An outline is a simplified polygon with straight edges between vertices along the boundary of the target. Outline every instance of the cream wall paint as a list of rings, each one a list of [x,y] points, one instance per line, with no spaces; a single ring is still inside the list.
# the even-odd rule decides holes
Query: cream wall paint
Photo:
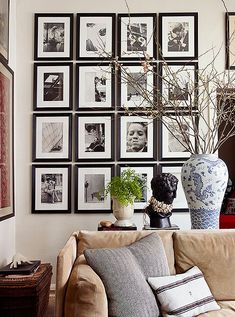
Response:
[[[103,219],[114,219],[112,215],[99,214],[95,215],[73,214],[56,215],[49,214],[43,215],[31,214],[31,161],[32,139],[32,111],[33,71],[33,33],[34,13],[51,12],[67,12],[71,13],[86,12],[103,12],[125,13],[127,9],[124,0],[111,1],[105,0],[94,1],[90,0],[49,0],[17,0],[16,9],[16,24],[17,28],[16,37],[16,88],[15,111],[15,128],[16,136],[15,140],[16,166],[16,250],[33,259],[40,259],[47,262],[51,262],[55,268],[57,254],[73,231],[80,229],[96,230],[98,222]],[[199,12],[199,55],[214,46],[217,48],[224,43],[224,9],[220,0],[180,0],[176,2],[171,0],[148,0],[142,1],[128,0],[130,12]],[[183,229],[190,229],[189,214],[177,213],[172,216],[172,223],[176,223]],[[133,219],[140,230],[143,225],[143,218],[142,214],[136,214]],[[218,59],[218,66],[224,67],[224,54],[223,49]],[[230,11],[235,11],[235,0],[230,0],[226,2]],[[201,64],[208,63],[208,58],[204,56]]]

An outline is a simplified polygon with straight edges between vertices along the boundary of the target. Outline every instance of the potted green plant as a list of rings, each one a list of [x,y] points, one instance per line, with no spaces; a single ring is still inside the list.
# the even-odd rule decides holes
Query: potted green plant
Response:
[[[120,176],[114,176],[111,180],[107,185],[105,189],[105,196],[110,195],[112,199],[113,203],[113,213],[117,221],[113,224],[116,226],[131,226],[132,224],[131,219],[133,215],[134,211],[134,202],[136,198],[138,200],[142,198],[142,191],[143,185],[141,180],[139,176],[132,169],[128,168],[123,171]]]

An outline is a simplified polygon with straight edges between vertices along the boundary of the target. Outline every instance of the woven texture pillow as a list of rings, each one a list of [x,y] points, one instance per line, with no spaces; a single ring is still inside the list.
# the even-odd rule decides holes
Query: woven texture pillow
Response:
[[[151,277],[147,280],[154,290],[161,305],[161,309],[163,316],[167,316],[188,317],[198,316],[199,314],[215,310],[219,310],[220,306],[216,302],[206,282],[202,273],[198,267],[194,267],[184,273],[172,276],[160,277]]]
[[[160,276],[169,275],[169,271],[168,264],[161,238],[155,232],[135,242],[129,246],[120,248],[88,249],[84,252],[87,262],[101,278],[105,287],[109,303],[109,317],[155,317],[159,316],[159,311],[154,294],[147,282],[148,276]]]

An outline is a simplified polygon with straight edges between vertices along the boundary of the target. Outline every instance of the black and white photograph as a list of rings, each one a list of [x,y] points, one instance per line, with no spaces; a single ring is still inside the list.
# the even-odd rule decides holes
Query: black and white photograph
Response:
[[[8,62],[9,56],[9,10],[10,0],[1,0],[0,3],[0,48],[0,55],[4,58],[6,62]]]
[[[75,116],[76,124],[76,161],[110,161],[114,159],[114,114],[99,114],[95,115],[91,114],[78,114]]]
[[[140,179],[142,187],[142,198],[138,200],[136,199],[134,203],[134,211],[137,212],[143,212],[143,210],[146,206],[148,204],[148,200],[150,199],[152,194],[151,185],[151,181],[155,174],[155,170],[156,164],[120,164],[117,166],[118,170],[117,171],[119,176],[124,170],[125,170],[129,168],[133,169]]]
[[[75,165],[75,188],[75,202],[76,206],[75,208],[75,212],[93,213],[104,212],[111,212],[111,198],[109,194],[105,196],[104,190],[106,186],[111,179],[114,174],[114,165],[105,165]]]
[[[233,12],[226,12],[226,20],[225,24],[226,30],[226,68],[234,70],[235,68],[235,13]]]
[[[110,59],[115,56],[115,14],[96,14],[91,13],[91,14],[82,13],[77,15],[77,59],[80,60],[93,59],[97,60]]]
[[[118,14],[118,56],[122,59],[143,59],[147,56],[151,58],[151,57],[155,57],[155,53],[156,27],[156,14],[140,14]]]
[[[73,87],[72,83],[73,79],[72,67],[72,63],[35,63],[34,68],[34,110],[72,110],[72,91]]]
[[[160,63],[160,73],[161,93],[161,97],[164,104],[165,105],[171,109],[169,110],[177,111],[179,107],[187,108],[187,110],[196,110],[196,97],[198,77],[198,63],[190,62],[186,64],[182,63],[169,62],[167,63]]]
[[[71,201],[71,165],[32,165],[32,213],[70,213]]]
[[[114,72],[113,68],[110,64],[104,63],[98,65],[93,63],[85,63],[79,64],[79,62],[76,66],[77,72],[76,92],[77,98],[77,110],[113,110],[115,105],[115,95],[114,93],[115,89],[114,76]]]
[[[33,161],[71,161],[72,157],[72,114],[33,114]]]
[[[159,13],[159,29],[160,55],[164,60],[171,59],[193,59],[198,57],[198,13]]]
[[[122,70],[118,75],[119,80],[118,81],[118,90],[117,103],[119,108],[123,109],[134,108],[142,110],[144,108],[151,106],[151,102],[153,101],[154,97],[153,93],[154,89],[154,78],[152,70],[151,72],[153,66],[149,66],[151,67],[150,71],[146,73],[143,66],[139,63],[134,63],[130,64],[126,64],[122,66]],[[148,93],[149,103],[147,98],[144,98],[143,92]]]
[[[168,164],[160,164],[159,168],[161,173],[170,173],[177,177],[178,181],[177,189],[176,193],[176,197],[174,198],[173,205],[173,212],[187,212],[188,210],[187,200],[186,199],[182,185],[181,178],[181,173],[182,163],[176,163],[172,164],[166,163]]]
[[[153,142],[153,139],[156,139],[156,132],[154,120],[148,117],[143,114],[139,114],[138,116],[129,116],[120,114],[118,118],[119,122],[118,139],[118,150],[119,160],[124,160],[128,159],[137,160],[154,160],[156,153],[156,142]]]
[[[72,60],[72,56],[73,24],[73,14],[56,14],[53,13],[49,14],[35,14],[35,52],[34,54],[35,60]]]
[[[170,117],[164,117],[161,123],[162,127],[161,132],[161,160],[170,159],[175,160],[182,159],[186,159],[190,157],[190,152],[186,149],[189,149],[187,145],[190,141],[194,148],[196,146],[192,128],[192,118],[189,116],[182,115],[181,119],[178,118],[177,120],[180,124],[181,128],[179,128],[179,124],[175,120],[174,116]],[[184,133],[180,132],[184,130]]]

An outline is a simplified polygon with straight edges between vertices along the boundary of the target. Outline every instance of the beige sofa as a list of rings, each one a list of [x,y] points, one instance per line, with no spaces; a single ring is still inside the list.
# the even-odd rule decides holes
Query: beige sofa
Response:
[[[128,245],[151,233],[153,231],[107,231],[105,232],[81,231],[73,233],[60,253],[57,260],[56,293],[56,317],[108,317],[108,306],[106,294],[104,286],[98,275],[87,265],[83,253],[86,248],[118,247]],[[235,317],[235,230],[229,230],[207,231],[202,230],[198,231],[172,231],[162,230],[158,231],[164,245],[171,274],[182,273],[195,265],[199,267],[204,274],[206,280],[214,296],[221,308],[221,310],[198,315],[201,317]]]

